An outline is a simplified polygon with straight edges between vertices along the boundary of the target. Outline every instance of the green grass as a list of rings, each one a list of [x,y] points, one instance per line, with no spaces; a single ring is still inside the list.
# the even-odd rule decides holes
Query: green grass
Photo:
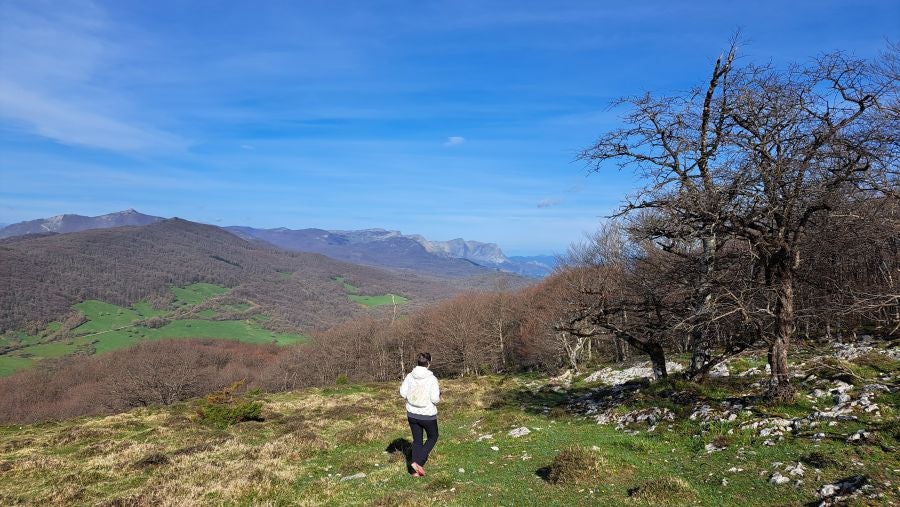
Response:
[[[183,287],[178,287],[171,289],[175,294],[177,302],[189,305],[196,305],[215,296],[227,293],[230,290],[222,286],[206,283],[197,283]]]
[[[132,305],[133,310],[142,318],[147,318],[164,315],[168,312],[165,310],[158,310],[154,308],[149,303],[141,301]]]
[[[53,342],[34,345],[17,350],[19,357],[27,357],[32,356],[38,358],[56,358],[71,354],[76,351],[76,345],[70,341],[65,342]]]
[[[349,283],[341,276],[337,276],[333,278],[333,279],[341,284],[344,290],[349,294],[357,294],[361,291],[359,288]]]
[[[76,328],[75,332],[80,335],[93,333],[117,328],[129,325],[142,318],[141,314],[134,310],[125,308],[106,302],[95,300],[89,300],[73,305],[73,309],[82,312],[88,320],[88,321]]]
[[[386,295],[373,296],[351,295],[349,296],[350,300],[368,307],[373,308],[380,306],[398,304],[403,304],[409,301],[408,299],[402,296],[388,294]]]
[[[535,376],[441,379],[443,401],[439,406],[440,439],[426,467],[429,475],[420,479],[408,476],[404,459],[384,451],[394,439],[409,439],[409,431],[396,383],[357,384],[247,397],[248,402],[261,403],[260,420],[214,427],[195,416],[205,403],[200,399],[166,408],[138,409],[126,414],[35,425],[0,427],[0,466],[5,478],[0,483],[0,504],[108,504],[140,499],[139,503],[361,505],[560,505],[701,505],[705,506],[758,505],[798,505],[816,501],[818,487],[853,474],[867,475],[870,483],[891,496],[899,461],[889,450],[897,446],[896,435],[883,431],[887,449],[875,444],[847,445],[842,437],[813,442],[806,436],[789,436],[771,448],[737,430],[724,450],[709,455],[702,446],[715,436],[704,424],[681,417],[669,428],[663,423],[654,431],[632,435],[561,410],[543,414],[546,404],[560,406],[583,392],[557,393],[551,398],[522,386]],[[565,450],[576,448],[596,459],[597,473],[555,483],[544,479],[550,466],[565,464]],[[768,482],[775,461],[788,465],[817,454],[821,472],[809,468],[802,484],[777,486]],[[740,393],[747,387],[736,379],[720,381],[711,392]],[[838,435],[852,431],[858,423],[842,421],[824,431]],[[507,431],[522,425],[533,431],[522,438],[509,437]],[[645,396],[663,404],[665,389],[648,389]],[[367,476],[344,482],[341,478],[361,472]],[[634,408],[626,398],[623,410]]]
[[[404,304],[408,302],[408,298],[402,296],[390,294],[380,295],[365,295],[361,294],[361,290],[357,287],[349,283],[342,276],[336,276],[333,279],[341,284],[347,294],[349,299],[354,302],[370,308],[375,308],[381,306],[400,304]]]
[[[31,367],[34,363],[33,359],[14,355],[10,355],[0,355],[0,376],[6,376],[11,375],[17,371]]]
[[[3,337],[2,345],[21,347],[0,356],[0,376],[10,375],[22,369],[30,367],[43,359],[62,357],[78,352],[101,354],[130,347],[144,341],[178,338],[208,338],[237,340],[250,343],[288,345],[305,341],[309,338],[299,333],[277,333],[264,329],[261,324],[270,318],[260,313],[247,319],[218,321],[210,320],[225,312],[240,313],[251,309],[252,305],[246,302],[227,303],[202,310],[193,319],[174,319],[195,305],[227,292],[227,288],[210,284],[200,283],[171,289],[176,296],[176,311],[156,310],[148,302],[139,302],[128,308],[97,300],[89,300],[73,305],[73,309],[83,313],[88,321],[71,331],[73,337],[62,340],[53,338],[52,334],[62,326],[57,321],[34,337],[18,331],[11,337]],[[150,317],[163,317],[172,319],[167,325],[154,329],[137,324]]]
[[[129,347],[144,341],[180,338],[205,338],[228,339],[257,344],[272,343],[280,345],[289,345],[305,341],[309,338],[301,334],[293,334],[277,333],[263,329],[254,321],[210,321],[199,319],[182,319],[173,321],[165,326],[155,329],[139,326],[126,330],[115,331],[94,337],[96,353],[101,354]]]

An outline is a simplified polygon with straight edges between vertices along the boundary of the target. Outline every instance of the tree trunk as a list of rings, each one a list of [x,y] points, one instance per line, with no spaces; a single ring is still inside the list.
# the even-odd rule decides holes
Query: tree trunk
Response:
[[[692,355],[688,370],[685,375],[687,379],[697,382],[704,380],[711,365],[709,364],[712,354],[709,336],[698,326],[711,317],[712,284],[715,267],[715,256],[717,241],[715,234],[709,234],[702,238],[703,252],[701,258],[701,270],[699,287],[695,295],[695,305],[693,319],[693,325],[689,346]]]
[[[712,354],[711,348],[708,340],[704,338],[704,334],[700,329],[695,329],[691,334],[690,348],[692,353],[690,364],[685,376],[689,380],[696,382],[702,382],[705,378],[710,368],[710,362]]]
[[[791,340],[795,332],[794,298],[793,279],[789,270],[784,270],[779,273],[776,287],[775,318],[775,335],[771,341],[768,355],[768,359],[771,370],[771,376],[768,396],[777,400],[789,400],[793,398],[794,390],[790,383],[790,375],[787,356]]]
[[[625,332],[617,331],[616,336],[624,341],[628,344],[649,355],[655,380],[667,378],[667,373],[665,355],[665,351],[660,344],[651,342],[644,342]]]
[[[658,344],[648,344],[647,351],[650,359],[654,377],[657,380],[662,379],[667,377],[666,362],[663,348]]]

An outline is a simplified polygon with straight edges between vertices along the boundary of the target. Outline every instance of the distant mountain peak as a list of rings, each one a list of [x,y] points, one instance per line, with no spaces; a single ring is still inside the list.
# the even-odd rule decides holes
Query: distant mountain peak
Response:
[[[320,253],[334,258],[351,262],[393,268],[403,268],[434,274],[456,276],[473,274],[473,270],[503,271],[531,277],[543,277],[551,271],[552,267],[531,261],[521,262],[508,258],[497,244],[456,238],[448,241],[432,241],[419,234],[406,235],[399,231],[380,228],[353,230],[289,229],[285,228],[257,229],[246,227],[225,227],[242,238],[266,242],[283,249]]]
[[[139,226],[151,224],[164,220],[163,218],[143,214],[132,208],[126,210],[93,217],[71,214],[63,214],[41,219],[31,220],[9,225],[0,229],[0,238],[19,236],[30,234],[79,232],[84,230],[128,226]]]

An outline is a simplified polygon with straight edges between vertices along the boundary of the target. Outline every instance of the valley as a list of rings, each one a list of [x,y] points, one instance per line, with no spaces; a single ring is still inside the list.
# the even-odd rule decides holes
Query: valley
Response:
[[[144,301],[125,307],[95,300],[89,300],[73,305],[72,310],[83,316],[83,323],[71,329],[64,329],[64,323],[55,321],[35,335],[29,335],[23,331],[8,332],[0,338],[0,376],[10,375],[20,370],[35,366],[39,361],[78,355],[87,356],[106,353],[130,347],[142,342],[167,339],[204,338],[235,340],[247,343],[289,345],[304,342],[308,337],[299,332],[289,333],[271,331],[263,327],[270,318],[253,302],[228,297],[230,290],[221,286],[205,283],[197,283],[188,286],[171,288],[173,298],[170,308],[158,309]]]

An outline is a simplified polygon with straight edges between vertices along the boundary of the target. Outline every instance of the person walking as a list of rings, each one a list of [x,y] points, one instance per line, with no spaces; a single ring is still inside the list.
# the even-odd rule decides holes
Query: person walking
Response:
[[[434,405],[440,401],[440,394],[438,380],[430,370],[431,356],[429,352],[420,352],[417,356],[417,365],[405,378],[400,387],[400,396],[406,400],[407,416],[413,438],[411,464],[415,477],[421,477],[425,475],[424,466],[438,439],[437,407]],[[427,436],[427,440],[423,441],[423,430]]]

